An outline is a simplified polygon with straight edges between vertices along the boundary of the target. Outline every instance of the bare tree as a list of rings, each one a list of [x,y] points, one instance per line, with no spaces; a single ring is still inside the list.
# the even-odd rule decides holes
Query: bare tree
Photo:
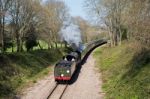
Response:
[[[6,21],[5,23],[7,15],[9,7],[10,7],[10,4],[11,0],[0,0],[0,42],[1,40],[0,45],[2,53],[4,50],[4,37],[5,27]]]
[[[35,3],[38,1],[30,0],[14,0],[12,4],[12,7],[10,11],[12,20],[12,22],[14,26],[13,26],[16,39],[17,46],[17,50],[18,52],[23,50],[23,43],[25,35],[25,34],[28,30],[29,28],[30,30],[31,25],[35,24],[34,19],[36,15],[36,9],[35,5],[36,7]]]
[[[94,13],[98,20],[99,20],[103,23],[100,24],[105,24],[108,28],[108,30],[112,46],[113,45],[117,45],[121,43],[122,33],[122,23],[123,21],[121,17],[122,13],[122,12],[124,9],[126,2],[125,0],[95,0],[92,4],[92,0],[89,0],[86,6],[88,6],[88,8],[90,11],[95,10],[91,13]]]
[[[46,1],[45,5],[41,0],[0,0],[0,45],[3,52],[4,46],[4,34],[5,28],[9,29],[9,30],[11,34],[11,38],[12,42],[14,41],[16,42],[14,42],[17,47],[17,52],[19,52],[23,50],[23,44],[24,46],[26,36],[30,33],[27,33],[34,28],[34,33],[32,34],[37,35],[38,40],[39,39],[42,39],[48,42],[49,48],[52,47],[53,47],[54,43],[56,48],[59,41],[59,35],[58,33],[62,27],[65,20],[67,20],[68,13],[68,9],[64,2],[63,1],[51,0]],[[8,13],[8,15],[6,18],[6,13]],[[13,47],[12,45],[12,49],[13,51]]]
[[[82,40],[85,44],[86,43],[88,39],[88,29],[91,27],[89,23],[87,22],[89,21],[87,21],[81,17],[79,16],[77,17],[76,17],[73,19],[77,22],[76,23],[79,27],[81,31],[81,34]]]
[[[47,35],[47,40],[46,40],[48,43],[49,49],[51,45],[52,48],[54,43],[56,48],[57,47],[57,43],[59,40],[59,36],[58,32],[59,32],[63,25],[63,23],[66,19],[67,20],[68,13],[68,9],[66,5],[63,3],[65,2],[53,0],[48,0],[47,2],[46,0],[46,4],[43,7],[43,11],[41,13],[44,15],[41,15],[45,17],[41,17],[41,21],[44,21],[45,27],[43,27],[44,34],[41,34],[41,36],[45,38]]]
[[[148,46],[146,47],[150,47],[150,37],[149,32],[150,34],[149,30],[150,32],[150,4],[149,0],[142,0],[144,1],[138,0],[131,0],[133,1],[128,0],[128,7],[125,12],[126,16],[127,17],[124,17],[126,21],[125,24],[127,27],[128,25],[128,36],[130,36],[130,38],[134,38],[133,37],[138,41],[142,43],[142,44]]]

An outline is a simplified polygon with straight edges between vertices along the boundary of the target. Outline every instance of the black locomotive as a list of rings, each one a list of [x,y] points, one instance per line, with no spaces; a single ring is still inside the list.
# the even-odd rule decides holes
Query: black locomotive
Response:
[[[67,56],[62,57],[64,58],[56,64],[54,70],[54,75],[55,81],[58,81],[56,82],[61,81],[69,81],[71,78],[73,74],[77,67],[76,67],[79,62],[80,62],[81,58],[81,53],[78,51],[74,51],[76,52],[70,52],[72,53],[65,55]]]

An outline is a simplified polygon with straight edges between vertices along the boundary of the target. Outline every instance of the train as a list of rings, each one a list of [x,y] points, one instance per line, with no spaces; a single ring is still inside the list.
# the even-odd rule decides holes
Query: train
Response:
[[[73,50],[72,52],[66,55],[55,65],[54,70],[54,77],[56,82],[63,81],[70,81],[72,76],[79,65],[78,65],[80,62],[80,66],[81,65],[86,62],[86,60],[88,56],[93,50],[99,46],[100,46],[107,43],[107,40],[103,39],[99,39],[101,40],[97,40],[87,43],[86,46],[80,43],[78,47],[77,47],[75,43],[74,42],[71,46]],[[82,59],[81,61],[81,56],[85,56]]]
[[[63,57],[61,61],[60,59],[59,63],[58,61],[54,68],[54,77],[56,82],[65,81],[70,81],[73,74],[77,68],[78,65],[77,65],[81,60],[81,52],[79,51],[74,51],[64,56]]]

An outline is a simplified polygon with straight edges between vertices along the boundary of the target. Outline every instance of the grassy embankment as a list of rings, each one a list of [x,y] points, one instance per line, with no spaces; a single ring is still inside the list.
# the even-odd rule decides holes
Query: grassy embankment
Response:
[[[103,89],[106,94],[106,99],[150,99],[150,51],[142,49],[138,44],[134,43],[130,44],[131,43],[125,43],[120,46],[112,48],[104,47],[97,49],[94,53],[95,58],[96,58],[97,65],[102,74],[103,84]]]
[[[48,74],[51,70],[52,66],[50,66],[56,62],[56,61],[62,57],[62,51],[54,49],[55,50],[37,50],[29,52],[15,53],[0,54],[0,98],[8,97],[12,97],[13,96],[19,92],[21,91],[21,89],[30,84],[34,83],[39,79],[43,77]]]

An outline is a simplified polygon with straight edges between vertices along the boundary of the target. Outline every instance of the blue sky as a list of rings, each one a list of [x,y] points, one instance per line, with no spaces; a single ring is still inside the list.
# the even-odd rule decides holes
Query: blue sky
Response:
[[[80,16],[84,18],[86,18],[86,12],[82,9],[84,9],[83,6],[85,0],[64,0],[62,1],[66,1],[65,2],[69,8],[70,10],[70,14],[73,16]]]
[[[69,9],[71,16],[80,16],[84,18],[84,19],[88,19],[86,17],[86,12],[82,9],[84,9],[83,5],[85,1],[86,0],[61,0],[64,1],[69,8]],[[47,0],[43,0],[43,2],[45,1]]]

